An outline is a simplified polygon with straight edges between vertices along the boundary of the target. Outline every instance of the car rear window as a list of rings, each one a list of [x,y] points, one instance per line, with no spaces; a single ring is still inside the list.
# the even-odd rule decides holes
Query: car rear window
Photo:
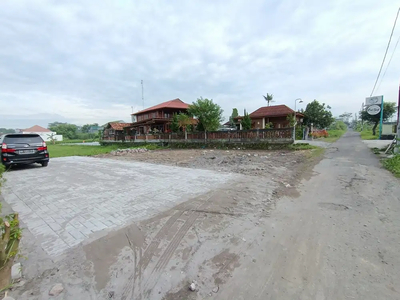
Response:
[[[21,135],[17,136],[7,136],[5,137],[3,142],[7,144],[22,144],[41,143],[43,141],[40,136],[36,135]]]

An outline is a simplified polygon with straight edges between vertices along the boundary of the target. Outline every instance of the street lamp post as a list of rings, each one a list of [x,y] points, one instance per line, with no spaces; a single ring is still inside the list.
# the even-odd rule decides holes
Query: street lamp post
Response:
[[[296,105],[298,100],[300,104],[301,103],[303,102],[301,98],[297,98],[295,101],[294,117],[293,135],[293,139],[295,142],[296,138],[296,126],[297,122],[296,115]]]

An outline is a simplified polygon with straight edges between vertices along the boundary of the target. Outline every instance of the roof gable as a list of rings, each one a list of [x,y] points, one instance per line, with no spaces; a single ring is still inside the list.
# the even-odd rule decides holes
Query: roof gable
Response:
[[[272,106],[262,107],[253,112],[249,115],[251,118],[264,117],[282,116],[286,116],[294,113],[294,110],[285,105],[274,105],[276,106]]]
[[[35,126],[22,130],[22,132],[52,132],[52,131],[46,128],[42,127],[38,125],[33,125]]]
[[[123,128],[127,127],[133,124],[129,123],[109,123],[110,127],[115,130],[123,130]]]
[[[135,115],[151,111],[165,108],[184,109],[188,109],[189,105],[190,104],[185,103],[181,100],[178,98],[176,99],[164,102],[159,104],[143,110],[135,113],[131,115]]]

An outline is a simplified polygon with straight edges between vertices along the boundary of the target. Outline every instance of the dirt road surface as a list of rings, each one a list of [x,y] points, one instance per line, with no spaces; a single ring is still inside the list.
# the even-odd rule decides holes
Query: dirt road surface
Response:
[[[80,244],[63,256],[50,259],[42,253],[37,264],[39,276],[27,278],[27,283],[9,293],[18,299],[156,299],[160,300],[185,299],[317,299],[400,299],[400,257],[398,253],[400,242],[400,181],[381,168],[378,160],[361,141],[357,133],[350,132],[326,149],[324,157],[311,171],[300,162],[309,162],[301,153],[229,152],[211,151],[173,152],[179,159],[165,159],[157,153],[145,153],[132,157],[117,157],[118,160],[133,160],[225,172],[240,173],[224,185],[180,204],[149,219],[133,222],[124,227],[90,239]],[[57,298],[48,296],[49,289],[60,281],[65,289]],[[26,248],[34,249],[35,243],[25,243]],[[188,290],[191,283],[195,283],[195,291]]]

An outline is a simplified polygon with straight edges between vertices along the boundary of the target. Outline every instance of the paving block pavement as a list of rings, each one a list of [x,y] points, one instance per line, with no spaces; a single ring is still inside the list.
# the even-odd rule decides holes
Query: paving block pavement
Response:
[[[10,204],[15,211],[19,212],[20,218],[36,238],[46,252],[52,256],[57,256],[82,242],[95,232],[103,230],[110,230],[126,225],[130,222],[148,218],[160,212],[170,209],[176,205],[217,188],[239,175],[222,173],[206,170],[202,170],[160,165],[138,162],[85,157],[52,158],[47,168],[37,167],[18,168],[6,173],[7,180],[3,190],[3,196],[6,202]]]

